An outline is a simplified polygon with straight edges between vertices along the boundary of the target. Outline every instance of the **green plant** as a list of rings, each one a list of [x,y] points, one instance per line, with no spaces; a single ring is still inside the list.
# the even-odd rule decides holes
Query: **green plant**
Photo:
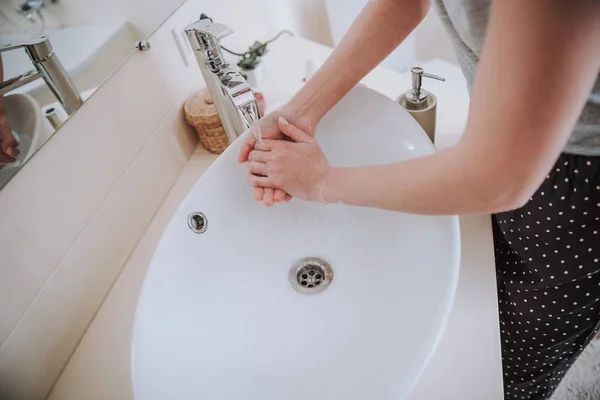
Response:
[[[252,70],[256,68],[260,63],[261,59],[267,52],[268,45],[278,39],[282,35],[286,33],[293,36],[292,32],[284,30],[280,32],[273,38],[267,41],[263,42],[255,41],[253,45],[249,47],[248,51],[244,53],[240,53],[234,52],[222,46],[223,50],[231,54],[241,57],[241,60],[237,64],[238,67],[243,70]]]
[[[249,51],[242,55],[242,59],[236,64],[242,69],[249,70],[253,70],[260,62],[261,58],[267,51],[267,44],[256,41],[249,49]]]
[[[260,62],[263,55],[266,54],[268,45],[276,40],[281,36],[286,33],[293,36],[292,32],[284,30],[277,34],[274,38],[264,42],[255,41],[253,45],[244,53],[240,53],[232,51],[222,46],[221,46],[224,51],[242,58],[237,64],[238,67],[243,70],[252,70],[256,68]],[[203,13],[202,12],[200,19],[209,19],[213,21],[210,17]]]

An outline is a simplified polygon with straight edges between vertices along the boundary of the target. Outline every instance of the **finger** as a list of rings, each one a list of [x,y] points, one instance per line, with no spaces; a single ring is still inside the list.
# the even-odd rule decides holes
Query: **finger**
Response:
[[[256,142],[256,139],[254,135],[250,134],[246,140],[243,143],[238,156],[238,162],[241,163],[248,161],[248,156],[254,147]]]
[[[276,203],[280,203],[285,200],[284,199],[286,195],[286,194],[284,191],[280,190],[275,190],[274,193],[274,202]]]
[[[285,145],[285,141],[280,140],[264,139],[262,141],[258,142],[255,143],[254,148],[256,150],[265,151],[269,151],[283,148]]]
[[[254,187],[254,197],[256,201],[261,202],[262,202],[264,194],[264,189],[261,187]]]
[[[6,120],[0,118],[0,148],[2,152],[7,153],[8,148],[16,147],[20,144],[15,138],[12,133],[11,129]]]
[[[284,200],[286,203],[291,201],[293,197],[291,195],[287,194],[286,193]]]
[[[16,160],[15,158],[3,153],[0,153],[0,162],[3,163],[7,164],[15,162]]]
[[[252,174],[248,174],[247,180],[248,178],[248,180],[253,186],[258,187],[263,189],[271,187],[272,184],[269,177],[264,176],[260,176]],[[263,200],[264,198],[264,193],[263,195]]]
[[[16,147],[11,147],[7,149],[6,154],[8,154],[10,156],[15,158],[19,156],[20,154],[20,150]]]
[[[267,164],[258,162],[249,162],[248,166],[249,170],[252,174],[264,176],[268,176],[268,169]]]
[[[19,146],[19,142],[11,135],[7,138],[3,140],[2,141],[2,150],[5,152],[12,148],[16,148]]]
[[[282,132],[296,142],[301,143],[310,143],[313,139],[312,137],[304,132],[299,128],[291,124],[285,119],[281,116],[278,121],[279,126]]]
[[[272,156],[271,152],[266,151],[254,150],[249,153],[248,160],[251,162],[257,162],[266,163],[272,160]]]
[[[274,197],[273,199],[274,193],[274,192],[272,188],[264,188],[264,192],[263,203],[265,206],[270,207],[272,206],[274,202]]]

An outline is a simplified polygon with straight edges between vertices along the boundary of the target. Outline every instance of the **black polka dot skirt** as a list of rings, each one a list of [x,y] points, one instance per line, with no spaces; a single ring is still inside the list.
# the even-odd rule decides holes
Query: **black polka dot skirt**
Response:
[[[600,328],[600,157],[588,157],[563,154],[540,188],[523,208],[494,215],[493,222],[499,303],[505,399],[549,399],[566,372]]]

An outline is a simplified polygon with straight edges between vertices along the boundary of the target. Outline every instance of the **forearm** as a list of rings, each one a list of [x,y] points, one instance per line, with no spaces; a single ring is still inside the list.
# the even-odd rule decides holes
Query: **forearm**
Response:
[[[324,193],[326,201],[426,214],[491,213],[521,207],[539,186],[554,163],[571,132],[597,77],[600,66],[600,51],[596,43],[600,33],[600,4],[596,1],[590,0],[567,3],[560,1],[532,0],[525,2],[514,0],[497,0],[494,4],[473,93],[469,120],[462,141],[452,149],[433,155],[396,164],[366,168],[334,169],[328,178]],[[543,106],[531,107],[530,93],[543,100]]]
[[[345,168],[333,168],[326,180],[322,196],[325,202],[377,208],[409,213],[435,215],[472,214],[492,213],[517,208],[524,202],[523,191],[518,182],[507,183],[494,180],[493,168],[464,145],[459,144],[453,148],[431,155],[392,164],[369,167]]]
[[[4,99],[4,95],[0,95],[0,120],[5,119],[6,117],[6,111]],[[3,62],[2,58],[2,54],[0,54],[0,82],[4,82]]]
[[[352,25],[342,40],[324,64],[290,102],[297,109],[304,114],[308,114],[313,121],[318,122],[343,96],[388,55],[409,35],[425,16],[429,8],[429,0],[371,0]]]
[[[278,188],[303,199],[368,207],[422,214],[446,214],[493,213],[521,207],[532,196],[553,166],[580,115],[600,71],[600,47],[596,46],[600,33],[600,4],[595,0],[572,2],[540,0],[496,0],[494,4],[473,92],[470,114],[465,132],[458,145],[436,154],[388,165],[352,168],[331,168],[313,137],[286,123],[279,128],[291,138],[292,142],[274,141],[256,150],[250,165],[251,180],[256,186]],[[329,92],[340,94],[368,63],[358,59],[357,64],[346,68],[345,77],[328,84],[326,71],[321,71],[313,100],[322,111],[337,100]],[[343,48],[329,61],[328,68],[335,66],[345,57],[348,62],[353,49]],[[531,106],[531,95],[543,100],[542,106]],[[372,2],[370,13],[378,10]]]

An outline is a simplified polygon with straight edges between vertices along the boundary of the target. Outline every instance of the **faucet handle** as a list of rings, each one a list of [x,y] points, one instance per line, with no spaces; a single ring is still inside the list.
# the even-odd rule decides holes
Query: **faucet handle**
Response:
[[[24,48],[38,46],[42,46],[49,47],[51,53],[52,48],[48,40],[47,36],[39,36],[37,37],[22,39],[14,41],[10,41],[10,43],[0,43],[0,52],[4,52],[14,50],[21,48]]]
[[[185,27],[184,30],[194,50],[206,51],[219,46],[219,40],[232,34],[234,30],[223,24],[213,22],[208,19],[203,19]]]

